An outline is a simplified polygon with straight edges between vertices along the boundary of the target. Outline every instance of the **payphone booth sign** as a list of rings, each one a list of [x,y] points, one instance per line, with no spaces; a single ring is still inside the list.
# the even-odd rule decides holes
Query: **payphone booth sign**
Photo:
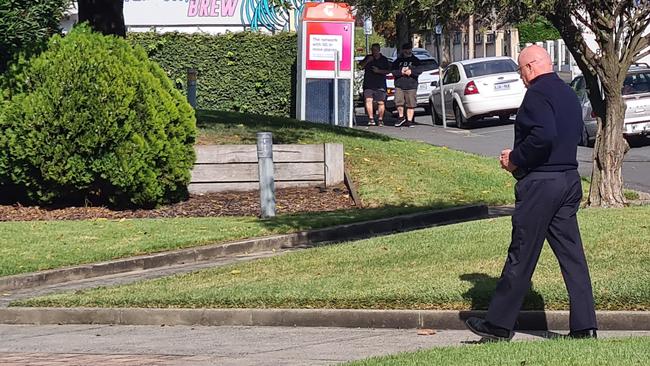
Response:
[[[354,19],[347,4],[333,3],[306,3],[303,12],[303,21],[306,27],[306,56],[305,69],[317,71],[335,71],[335,54],[339,52],[340,64],[340,71],[352,71],[352,41]]]
[[[340,59],[340,71],[352,71],[352,51],[351,47],[352,37],[351,25],[344,23],[328,23],[312,22],[306,24],[307,41],[306,66],[306,70],[316,70],[335,71],[335,55],[337,51]]]

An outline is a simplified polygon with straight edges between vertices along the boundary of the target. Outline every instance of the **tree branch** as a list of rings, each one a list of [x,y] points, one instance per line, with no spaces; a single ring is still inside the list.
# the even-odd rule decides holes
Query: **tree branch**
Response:
[[[549,21],[559,30],[562,35],[564,40],[572,54],[576,62],[580,68],[584,72],[588,71],[593,74],[599,73],[600,69],[599,63],[600,59],[600,56],[596,55],[588,46],[583,36],[582,32],[575,24],[572,19],[570,14],[566,12],[556,12],[553,14],[547,14],[546,16]]]

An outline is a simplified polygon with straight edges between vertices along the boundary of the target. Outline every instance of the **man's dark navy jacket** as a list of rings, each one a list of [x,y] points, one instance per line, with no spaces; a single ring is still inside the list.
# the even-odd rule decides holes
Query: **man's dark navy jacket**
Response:
[[[553,172],[577,169],[578,165],[576,157],[578,144],[581,138],[583,129],[582,110],[575,92],[553,72],[539,76],[532,81],[517,114],[515,125],[515,138],[513,150],[510,154],[510,161],[517,166],[528,171],[549,171]]]

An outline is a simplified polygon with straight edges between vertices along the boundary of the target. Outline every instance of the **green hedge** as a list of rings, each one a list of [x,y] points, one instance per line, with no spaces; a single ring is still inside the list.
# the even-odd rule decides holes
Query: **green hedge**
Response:
[[[65,37],[55,36],[50,39],[47,50],[31,60],[8,77],[14,80],[10,101],[4,101],[0,116],[0,197],[19,199],[25,197],[38,203],[97,201],[125,205],[151,206],[185,197],[195,156],[193,147],[196,131],[194,112],[160,67],[150,60],[141,48],[134,48],[121,38],[105,36],[93,32],[86,26],[78,26]]]
[[[551,24],[547,20],[539,18],[539,20],[523,22],[517,25],[519,32],[520,44],[532,43],[549,40],[555,40],[561,38],[559,31]]]
[[[284,116],[292,116],[295,104],[295,69],[297,50],[297,38],[295,33],[284,32],[274,35],[249,32],[228,33],[220,35],[174,33],[157,34],[153,32],[145,33],[129,33],[128,38],[132,44],[142,45],[148,53],[150,58],[158,63],[185,93],[187,68],[194,68],[198,69],[197,96],[198,108]]]

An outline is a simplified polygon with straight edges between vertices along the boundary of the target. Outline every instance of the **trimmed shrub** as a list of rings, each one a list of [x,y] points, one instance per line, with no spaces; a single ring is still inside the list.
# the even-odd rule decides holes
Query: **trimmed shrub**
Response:
[[[35,55],[42,50],[52,34],[58,33],[61,19],[65,8],[70,4],[70,0],[0,0],[0,51],[0,74],[5,71],[8,63],[13,60],[21,53],[27,56]]]
[[[143,46],[152,60],[158,62],[172,80],[184,91],[186,90],[187,69],[194,68],[198,69],[197,97],[197,108],[282,116],[291,116],[295,105],[295,68],[297,53],[297,38],[295,33],[283,32],[273,35],[251,32],[228,33],[220,35],[173,33],[158,34],[153,32],[128,34],[128,40],[134,44]]]
[[[85,199],[123,205],[149,206],[180,199],[187,195],[187,186],[195,157],[193,148],[196,132],[196,121],[192,109],[159,66],[149,60],[143,49],[132,47],[126,40],[94,33],[86,25],[75,28],[68,36],[52,36],[47,50],[31,60],[14,75],[10,75],[20,90],[6,104],[0,117],[0,188],[17,192],[38,203]]]

